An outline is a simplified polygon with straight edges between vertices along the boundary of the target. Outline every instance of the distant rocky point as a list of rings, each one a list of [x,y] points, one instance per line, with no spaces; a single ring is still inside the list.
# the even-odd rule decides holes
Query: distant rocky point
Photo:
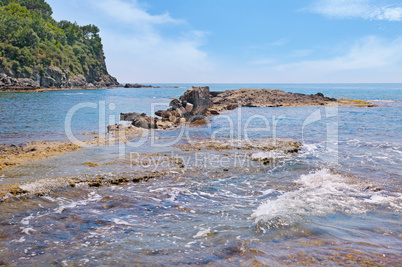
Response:
[[[128,83],[124,85],[124,88],[160,88],[160,86],[144,85],[136,83],[134,84],[132,84]]]
[[[88,76],[86,77],[80,74],[72,76],[69,72],[57,67],[53,66],[46,69],[45,74],[42,76],[38,74],[26,75],[16,75],[3,70],[0,67],[0,91],[33,90],[41,88],[98,88],[115,87],[119,85],[116,79],[108,74],[97,73],[92,76]]]

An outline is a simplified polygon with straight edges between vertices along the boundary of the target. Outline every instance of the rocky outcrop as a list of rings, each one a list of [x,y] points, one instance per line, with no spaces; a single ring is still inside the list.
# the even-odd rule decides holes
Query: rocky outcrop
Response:
[[[139,83],[132,84],[128,83],[124,85],[124,88],[161,88],[158,86],[147,85],[137,84]]]
[[[169,121],[175,124],[188,121],[193,122],[203,120],[207,114],[208,110],[213,104],[210,97],[210,92],[209,87],[193,87],[187,90],[179,99],[174,99],[169,103],[170,108],[166,110],[159,110],[154,114],[161,117],[163,121]]]
[[[306,106],[324,106],[332,103],[336,103],[337,99],[326,97],[321,93],[308,95],[304,94],[285,92],[281,90],[257,89],[240,89],[238,90],[220,92],[211,92],[211,94],[213,105],[213,109],[217,111],[226,110],[233,110],[239,106],[244,107],[283,107]]]
[[[152,129],[156,128],[157,120],[156,118],[148,116],[144,113],[140,114],[141,113],[121,113],[120,116],[120,120],[125,121],[131,121],[133,126],[140,128],[151,129]]]
[[[134,126],[147,129],[166,129],[174,127],[184,123],[196,123],[198,124],[204,121],[209,108],[212,106],[212,102],[210,98],[210,94],[209,87],[193,87],[188,90],[178,99],[174,99],[169,103],[170,108],[166,110],[160,110],[154,113],[159,119],[145,114],[133,113],[124,113],[120,114],[120,120],[125,121],[131,121]]]
[[[108,74],[103,74],[93,71],[91,75],[85,76],[80,74],[74,75],[70,72],[62,69],[56,66],[50,66],[44,71],[42,75],[38,74],[34,74],[30,75],[26,74],[16,74],[13,70],[7,69],[0,69],[0,91],[27,90],[42,88],[80,88],[111,87],[118,86],[119,84],[116,79]]]
[[[188,112],[192,115],[206,115],[207,110],[214,104],[211,100],[209,87],[192,87],[192,89],[187,90],[180,98],[181,103],[184,108],[186,108],[187,104],[188,103],[192,104],[192,106],[191,111]]]
[[[131,121],[134,126],[149,129],[153,128],[164,129],[170,128],[187,122],[199,124],[205,122],[205,116],[219,115],[221,111],[228,110],[233,110],[239,107],[284,107],[307,106],[325,106],[337,104],[342,104],[342,100],[326,97],[321,93],[308,95],[304,94],[285,92],[281,90],[257,89],[243,89],[219,92],[210,92],[209,87],[193,87],[185,92],[179,99],[174,99],[169,103],[170,108],[166,110],[159,110],[154,114],[161,118],[148,117],[146,114],[132,113],[121,114],[121,120],[126,121]],[[370,106],[364,100],[357,103],[362,106]]]

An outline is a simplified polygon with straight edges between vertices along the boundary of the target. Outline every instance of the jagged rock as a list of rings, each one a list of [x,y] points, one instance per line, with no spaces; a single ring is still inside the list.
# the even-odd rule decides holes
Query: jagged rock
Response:
[[[213,109],[209,109],[210,114],[213,115],[219,115],[220,114],[217,110]]]
[[[172,107],[173,110],[179,109],[183,107],[182,103],[177,99],[173,99],[170,103],[169,106]]]
[[[125,84],[124,88],[155,88],[151,85],[142,85],[137,83],[133,84],[128,84],[130,83],[126,84]]]
[[[52,88],[88,88],[105,87],[118,86],[119,84],[116,79],[108,74],[101,74],[96,71],[92,71],[91,74],[85,76],[80,74],[72,75],[69,70],[63,70],[60,68],[55,66],[46,67],[42,76],[37,73],[30,75],[22,73],[18,74],[9,69],[4,69],[0,68],[0,90],[25,90],[36,89],[41,87]]]
[[[167,111],[159,110],[155,112],[155,115],[160,117],[164,117],[162,115]]]
[[[216,97],[220,94],[224,92],[220,92],[212,91],[210,93],[211,97]]]
[[[152,117],[148,116],[144,113],[141,114],[137,113],[121,113],[120,116],[120,120],[125,121],[131,121],[133,126],[141,128],[150,129],[157,128],[157,118]]]
[[[82,87],[86,86],[87,83],[85,77],[83,75],[79,74],[72,76],[70,76],[69,82],[69,86],[72,87]]]
[[[213,103],[210,98],[210,92],[209,87],[192,87],[192,89],[187,90],[180,98],[181,102],[186,101],[187,103],[186,108],[190,102],[193,106],[193,108],[191,112],[191,115],[205,115],[209,107],[210,108],[213,104]]]
[[[133,125],[136,127],[148,129],[151,129],[156,128],[156,118],[151,117],[147,116],[143,117],[144,116],[141,116],[136,118],[132,121],[132,125]]]
[[[238,104],[230,104],[226,106],[226,109],[229,110],[233,110],[237,108],[238,106]]]
[[[131,121],[139,117],[141,117],[141,114],[139,113],[135,113],[135,112],[133,113],[121,113],[120,116],[120,120],[123,121]]]

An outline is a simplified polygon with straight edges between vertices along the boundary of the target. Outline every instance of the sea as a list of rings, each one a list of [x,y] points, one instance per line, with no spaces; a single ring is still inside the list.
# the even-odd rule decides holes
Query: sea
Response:
[[[152,84],[160,88],[124,88],[85,90],[66,90],[0,94],[0,144],[22,144],[32,141],[75,141],[107,136],[107,125],[121,123],[119,113],[137,112],[151,115],[157,110],[166,108],[171,100],[180,96],[192,86],[209,86],[212,92],[244,88],[263,89],[278,89],[294,93],[315,94],[319,92],[329,97],[369,101],[377,107],[273,107],[261,108],[243,107],[208,118],[208,124],[181,127],[171,130],[158,130],[125,143],[106,146],[91,146],[49,159],[16,166],[0,172],[0,188],[18,182],[22,188],[30,189],[52,184],[52,189],[43,194],[7,198],[0,202],[0,266],[188,266],[402,266],[402,84]],[[154,172],[155,176],[136,183],[107,184],[95,187],[86,185],[63,186],[62,179],[140,175],[145,172]],[[253,145],[273,138],[302,142],[299,153],[264,151]],[[235,143],[236,148],[185,150],[182,145],[206,143],[212,141],[222,144]],[[180,160],[181,166],[169,164],[163,166],[161,157]],[[269,158],[269,164],[258,159]]]

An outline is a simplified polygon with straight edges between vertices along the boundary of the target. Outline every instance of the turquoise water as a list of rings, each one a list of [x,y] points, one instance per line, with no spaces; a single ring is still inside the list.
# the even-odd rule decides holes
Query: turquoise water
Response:
[[[208,125],[156,133],[156,139],[148,139],[141,146],[136,139],[124,146],[124,155],[135,153],[160,153],[182,158],[187,166],[183,169],[172,169],[160,177],[145,182],[99,187],[58,188],[43,196],[34,196],[21,200],[8,200],[0,204],[0,262],[14,266],[29,265],[83,266],[106,265],[174,265],[249,266],[255,264],[275,266],[291,265],[336,266],[342,265],[399,266],[401,261],[402,233],[401,217],[402,207],[402,84],[258,84],[209,85],[215,91],[243,88],[266,88],[311,94],[321,92],[330,97],[370,100],[380,107],[373,108],[325,107],[267,108],[242,108],[212,117]],[[18,143],[34,140],[67,140],[64,126],[66,115],[71,108],[80,103],[93,103],[98,107],[80,109],[73,115],[72,132],[83,139],[83,132],[104,130],[102,123],[99,128],[99,113],[105,123],[118,119],[119,112],[144,112],[151,115],[152,104],[158,109],[192,85],[170,84],[158,89],[128,89],[61,91],[0,95],[1,143]],[[0,173],[0,184],[49,178],[71,176],[116,175],[122,172],[129,176],[140,172],[141,168],[117,159],[122,149],[117,146],[87,148],[52,159],[11,168]],[[250,160],[248,154],[259,155],[260,151],[183,151],[174,145],[213,137],[251,140],[275,136],[296,139],[303,143],[302,152],[295,154],[269,154],[275,160],[267,166]],[[82,165],[88,161],[99,163],[100,167],[90,168]],[[237,161],[237,156],[248,157],[246,161]],[[152,170],[153,166],[143,165],[143,169]],[[145,154],[137,158],[145,160]],[[118,164],[108,164],[117,160]]]

